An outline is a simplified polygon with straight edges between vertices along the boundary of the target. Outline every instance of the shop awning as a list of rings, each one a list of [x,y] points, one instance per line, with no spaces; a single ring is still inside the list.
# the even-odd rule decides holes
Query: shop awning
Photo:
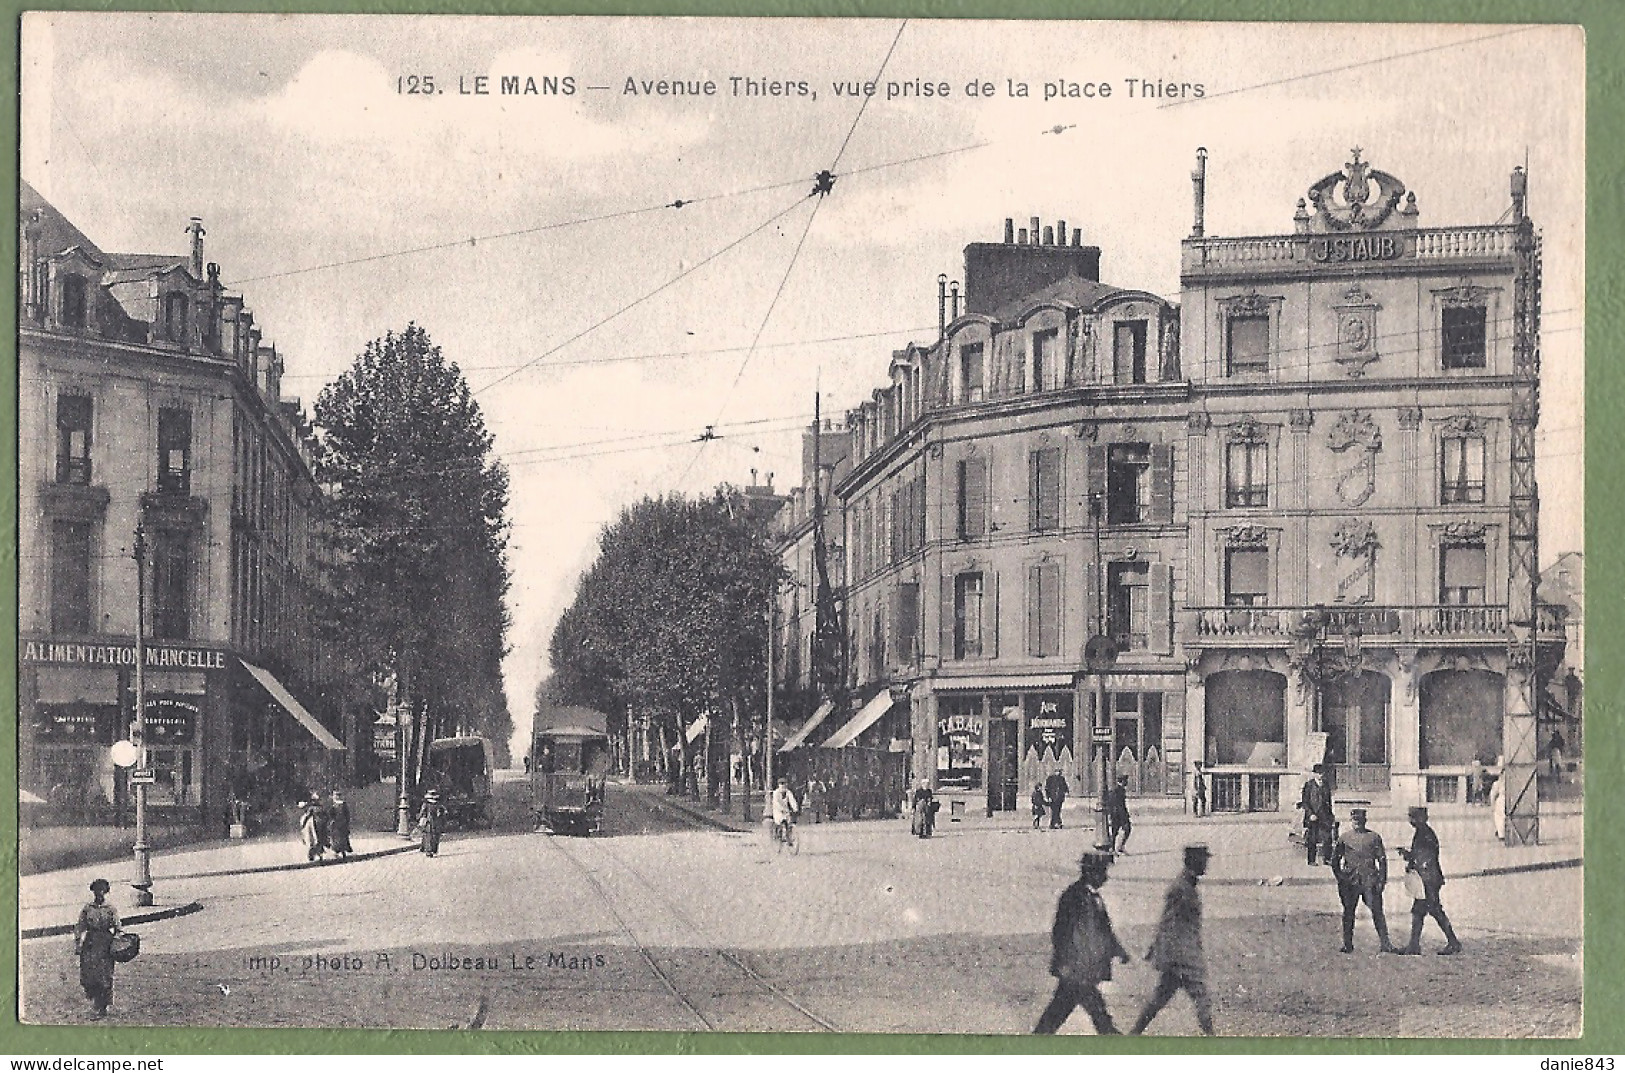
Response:
[[[700,716],[688,729],[686,733],[686,738],[687,742],[692,743],[703,734],[704,734],[708,726],[708,718],[705,716]]]
[[[882,690],[860,709],[858,713],[824,743],[822,747],[836,749],[851,745],[862,732],[874,724],[893,707],[895,703],[889,690]]]
[[[1074,674],[1060,674],[995,677],[984,676],[960,678],[938,678],[934,680],[932,688],[937,693],[952,691],[1008,692],[1043,689],[1064,689],[1073,687]]]
[[[789,752],[803,744],[812,733],[820,726],[833,710],[834,702],[830,700],[825,700],[818,707],[809,719],[777,750],[782,753]]]
[[[329,750],[344,750],[345,746],[335,737],[268,671],[245,660],[239,660],[244,668],[267,690],[275,700],[321,744]]]

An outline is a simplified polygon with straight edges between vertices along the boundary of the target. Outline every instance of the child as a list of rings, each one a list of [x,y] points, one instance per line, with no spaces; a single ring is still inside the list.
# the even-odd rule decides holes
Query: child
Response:
[[[1046,811],[1048,802],[1044,792],[1042,784],[1035,784],[1031,797],[1032,821],[1033,829],[1041,829],[1041,823]]]

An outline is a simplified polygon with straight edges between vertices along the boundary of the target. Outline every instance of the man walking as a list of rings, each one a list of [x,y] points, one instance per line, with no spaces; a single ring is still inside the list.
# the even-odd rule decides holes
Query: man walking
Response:
[[[1208,815],[1208,806],[1205,774],[1202,761],[1196,761],[1194,765],[1193,784],[1192,814],[1197,817]]]
[[[1045,792],[1050,809],[1050,829],[1058,829],[1063,827],[1062,818],[1062,811],[1065,799],[1070,790],[1069,784],[1060,770],[1056,770],[1046,779]]]
[[[1098,986],[1112,977],[1112,959],[1127,963],[1130,957],[1116,937],[1099,890],[1108,877],[1109,856],[1090,851],[1082,856],[1080,878],[1064,891],[1059,901],[1052,929],[1053,952],[1049,971],[1058,979],[1054,995],[1034,1028],[1034,1034],[1054,1034],[1075,1008],[1081,1005],[1090,1017],[1098,1035],[1118,1034]]]
[[[1303,785],[1298,806],[1303,812],[1304,839],[1308,864],[1317,865],[1317,850],[1321,863],[1330,863],[1332,830],[1331,821],[1332,802],[1330,790],[1323,781],[1324,766],[1317,763]]]
[[[1421,933],[1426,919],[1430,916],[1438,923],[1446,938],[1446,945],[1436,952],[1441,955],[1453,955],[1461,951],[1462,947],[1442,906],[1441,889],[1445,882],[1440,859],[1440,845],[1436,834],[1428,823],[1428,809],[1414,805],[1408,811],[1408,817],[1413,827],[1413,840],[1409,849],[1400,849],[1399,854],[1407,861],[1407,871],[1415,873],[1423,886],[1423,896],[1413,900],[1411,915],[1412,930],[1407,947],[1398,952],[1409,955],[1419,955]]]
[[[1115,785],[1107,791],[1107,805],[1108,833],[1111,839],[1114,853],[1125,853],[1127,840],[1132,830],[1132,825],[1127,802],[1128,776],[1119,774]]]
[[[1340,834],[1334,846],[1331,864],[1337,880],[1342,907],[1342,953],[1353,953],[1353,935],[1357,905],[1363,900],[1370,910],[1382,953],[1398,953],[1390,941],[1382,901],[1387,875],[1386,851],[1380,836],[1367,828],[1367,809],[1355,808],[1350,811],[1352,828]]]
[[[1191,997],[1201,1031],[1206,1035],[1214,1035],[1211,1005],[1206,985],[1201,933],[1201,902],[1197,887],[1199,878],[1205,873],[1210,856],[1206,845],[1192,845],[1184,850],[1184,870],[1168,889],[1163,912],[1153,944],[1147,955],[1161,974],[1156,987],[1139,1016],[1130,1034],[1139,1035],[1179,990],[1184,989]]]

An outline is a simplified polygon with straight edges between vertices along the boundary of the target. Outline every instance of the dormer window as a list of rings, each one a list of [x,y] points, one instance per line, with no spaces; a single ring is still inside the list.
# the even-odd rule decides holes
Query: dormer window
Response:
[[[173,342],[184,343],[187,337],[187,314],[189,299],[187,294],[176,292],[167,295],[165,299],[163,318],[163,333],[165,338]]]
[[[74,274],[63,275],[61,286],[61,322],[64,327],[75,329],[83,329],[87,326],[88,316],[88,290],[85,278]]]
[[[961,345],[959,352],[960,369],[961,401],[969,403],[982,401],[984,380],[983,343]]]
[[[1036,332],[1032,341],[1032,383],[1034,393],[1049,390],[1055,386],[1057,366],[1056,361],[1058,346],[1058,331],[1053,329]]]
[[[1114,363],[1114,384],[1143,384],[1147,381],[1146,360],[1147,338],[1147,322],[1143,320],[1118,322],[1115,326],[1113,359]]]

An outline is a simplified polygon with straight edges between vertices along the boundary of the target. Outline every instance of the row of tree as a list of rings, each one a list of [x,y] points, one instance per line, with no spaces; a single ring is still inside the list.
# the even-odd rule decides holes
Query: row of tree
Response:
[[[323,390],[315,405],[316,473],[327,490],[325,530],[333,545],[329,630],[363,676],[390,693],[398,714],[404,715],[406,771],[409,784],[421,776],[430,739],[460,733],[480,734],[491,741],[505,767],[512,722],[503,691],[501,662],[506,653],[508,569],[508,474],[492,454],[493,438],[463,375],[418,324],[411,325],[370,342],[343,376]]]
[[[685,732],[701,718],[708,719],[712,741],[759,742],[765,697],[768,634],[766,612],[783,572],[768,536],[766,512],[737,489],[724,487],[697,501],[675,494],[631,504],[601,533],[598,558],[580,580],[574,600],[558,621],[549,646],[554,676],[537,695],[539,718],[551,704],[581,704],[609,714],[613,735],[626,732],[628,715],[649,721],[654,739],[677,751],[690,792],[697,792],[694,748]],[[720,749],[722,771],[710,764],[712,782],[727,779],[727,749]]]

